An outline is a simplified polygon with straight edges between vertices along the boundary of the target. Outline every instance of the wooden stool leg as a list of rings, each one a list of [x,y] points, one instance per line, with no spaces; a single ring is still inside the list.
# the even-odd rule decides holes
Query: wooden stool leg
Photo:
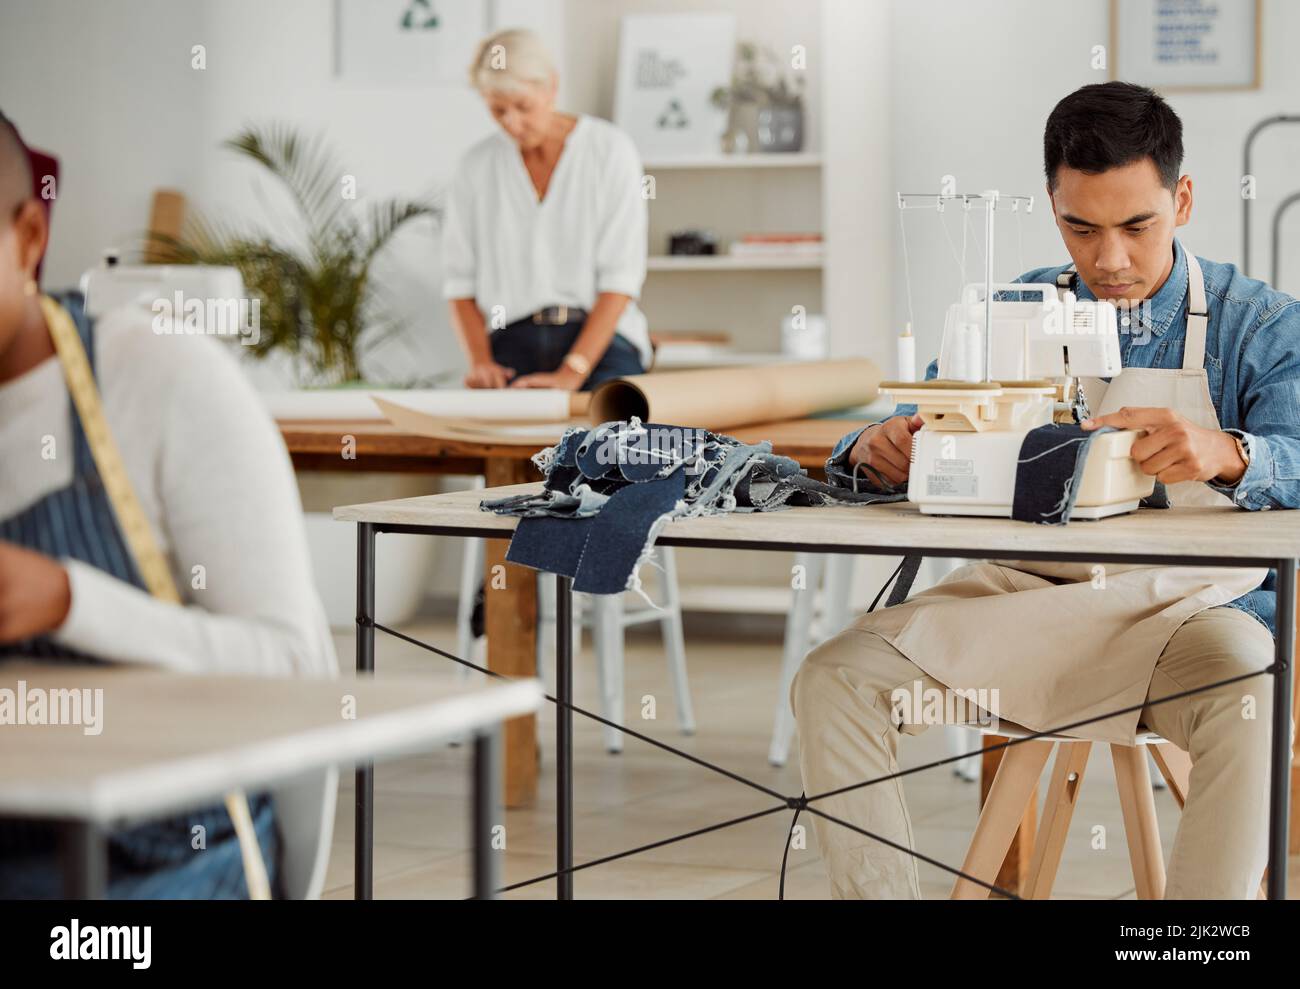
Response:
[[[1092,745],[1091,741],[1059,742],[1027,880],[1022,895],[1030,899],[1048,899],[1058,870],[1062,853]]]
[[[1138,899],[1163,899],[1165,887],[1165,870],[1145,747],[1111,744],[1111,752]]]
[[[1190,754],[1168,741],[1150,746],[1152,755],[1174,798],[1180,809],[1185,806],[1186,796],[1188,791],[1191,767]]]
[[[1000,888],[1019,895],[1028,883],[1028,873],[1035,841],[1037,814],[1037,793],[1036,788],[1025,807],[1024,814],[994,884]],[[1009,737],[996,735],[983,735],[983,750],[980,760],[980,781],[979,807],[983,807],[987,801],[989,791],[996,777]]]
[[[1024,814],[1026,807],[1034,795],[1039,777],[1051,753],[1052,743],[1030,741],[1012,745],[1006,748],[963,864],[962,871],[990,883],[994,882]],[[984,899],[990,893],[986,888],[959,876],[950,895],[954,899]]]

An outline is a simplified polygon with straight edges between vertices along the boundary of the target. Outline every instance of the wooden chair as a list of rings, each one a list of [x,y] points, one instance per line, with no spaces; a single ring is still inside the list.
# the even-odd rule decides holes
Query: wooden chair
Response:
[[[1050,735],[1001,749],[1004,756],[991,782],[979,821],[961,871],[1029,899],[1049,899],[1093,743],[1063,735]],[[1166,875],[1147,755],[1150,751],[1180,810],[1185,804],[1192,762],[1186,752],[1152,732],[1139,730],[1136,746],[1110,744],[1137,899],[1163,899]],[[1039,778],[1054,747],[1057,751],[1041,818],[1035,836],[1032,817]],[[979,884],[959,876],[950,895],[954,899],[985,899],[991,892]],[[1022,840],[1017,864],[1023,863],[1022,871],[1013,874],[1014,887],[1005,883],[1010,847],[1021,837],[1027,813],[1030,817],[1027,840]],[[1024,738],[1033,733],[1003,721],[996,738]],[[1266,875],[1256,897],[1266,898]]]
[[[994,778],[961,871],[995,885],[1028,810],[1032,811],[1040,775],[1055,747],[1057,754],[1038,832],[1022,844],[1017,854],[1028,862],[1013,891],[1026,898],[1049,898],[1093,742],[1055,734],[1005,748]],[[1158,899],[1164,896],[1165,872],[1146,752],[1148,745],[1180,808],[1185,798],[1191,762],[1185,753],[1152,732],[1142,732],[1136,746],[1110,745],[1138,899]],[[989,891],[981,885],[959,877],[951,893],[953,899],[987,898]],[[1032,733],[1003,723],[996,738],[1024,738]]]

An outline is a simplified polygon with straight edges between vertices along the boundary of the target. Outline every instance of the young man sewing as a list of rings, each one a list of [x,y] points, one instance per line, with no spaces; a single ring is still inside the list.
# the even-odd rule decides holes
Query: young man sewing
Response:
[[[312,581],[294,478],[283,445],[241,372],[219,343],[192,336],[153,334],[149,310],[122,310],[92,322],[74,294],[55,301],[41,295],[35,278],[49,235],[46,214],[34,193],[29,154],[9,121],[0,114],[0,664],[12,657],[62,662],[108,661],[149,664],[177,672],[325,676],[336,673],[334,651]],[[248,896],[240,852],[229,814],[218,805],[111,832],[108,895],[113,898],[220,898]],[[58,324],[87,352],[105,418],[147,522],[184,600],[181,606],[150,596],[103,479],[51,337]],[[42,898],[60,895],[54,834],[47,827],[0,821],[0,898]],[[267,794],[250,794],[251,817],[273,888],[282,880],[281,845],[301,851],[321,833],[328,797],[311,802],[308,784],[290,809]]]
[[[895,689],[997,689],[1000,718],[1039,731],[1133,707],[1132,714],[1104,717],[1069,734],[1130,746],[1141,724],[1189,753],[1194,767],[1168,870],[1167,898],[1248,898],[1256,895],[1267,859],[1271,676],[1263,675],[1156,705],[1150,701],[1265,668],[1273,662],[1274,576],[1255,571],[1107,566],[1103,582],[1087,564],[972,563],[904,604],[866,615],[808,655],[791,689],[800,730],[802,775],[808,795],[852,788],[817,803],[822,810],[909,849],[914,847],[900,779],[852,789],[853,784],[897,772],[898,734],[921,732],[891,700]],[[1259,511],[1300,505],[1300,303],[1227,265],[1194,258],[1173,236],[1192,216],[1192,181],[1182,173],[1181,120],[1160,97],[1146,88],[1114,82],[1084,87],[1061,100],[1047,120],[1044,142],[1047,188],[1058,228],[1074,264],[1030,271],[1017,281],[1058,285],[1085,299],[1110,299],[1121,307],[1122,375],[1083,383],[1093,417],[1084,429],[1107,425],[1144,431],[1131,450],[1142,471],[1164,482],[1174,505],[1226,504]],[[813,819],[836,897],[920,897],[915,857],[821,818]],[[921,424],[912,407],[899,407],[892,417],[842,438],[827,464],[828,474],[840,484],[867,466],[893,485],[906,485],[912,436]]]

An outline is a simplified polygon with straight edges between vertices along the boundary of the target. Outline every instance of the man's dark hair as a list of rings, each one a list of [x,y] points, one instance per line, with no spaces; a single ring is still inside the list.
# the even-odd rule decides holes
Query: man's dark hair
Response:
[[[1065,97],[1054,108],[1047,121],[1044,136],[1044,163],[1049,189],[1055,190],[1058,169],[1063,166],[1090,174],[1096,174],[1148,158],[1152,160],[1165,186],[1173,191],[1180,175],[1183,153],[1181,120],[1168,104],[1151,89],[1126,82],[1114,81],[1084,86]]]
[[[0,217],[7,221],[11,219],[18,206],[33,196],[33,179],[29,154],[15,127],[0,110],[0,211],[4,211]]]

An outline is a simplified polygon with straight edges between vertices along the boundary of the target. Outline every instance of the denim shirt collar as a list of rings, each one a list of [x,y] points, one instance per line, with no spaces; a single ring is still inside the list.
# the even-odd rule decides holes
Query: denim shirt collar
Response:
[[[1162,336],[1173,322],[1175,317],[1186,308],[1188,267],[1185,250],[1176,238],[1173,242],[1174,262],[1169,275],[1154,296],[1149,299],[1149,311],[1146,305],[1139,307],[1139,324],[1135,329],[1150,329],[1155,336]],[[1083,300],[1095,301],[1096,296],[1082,279],[1075,276],[1076,296]],[[1146,322],[1148,310],[1150,323]]]

